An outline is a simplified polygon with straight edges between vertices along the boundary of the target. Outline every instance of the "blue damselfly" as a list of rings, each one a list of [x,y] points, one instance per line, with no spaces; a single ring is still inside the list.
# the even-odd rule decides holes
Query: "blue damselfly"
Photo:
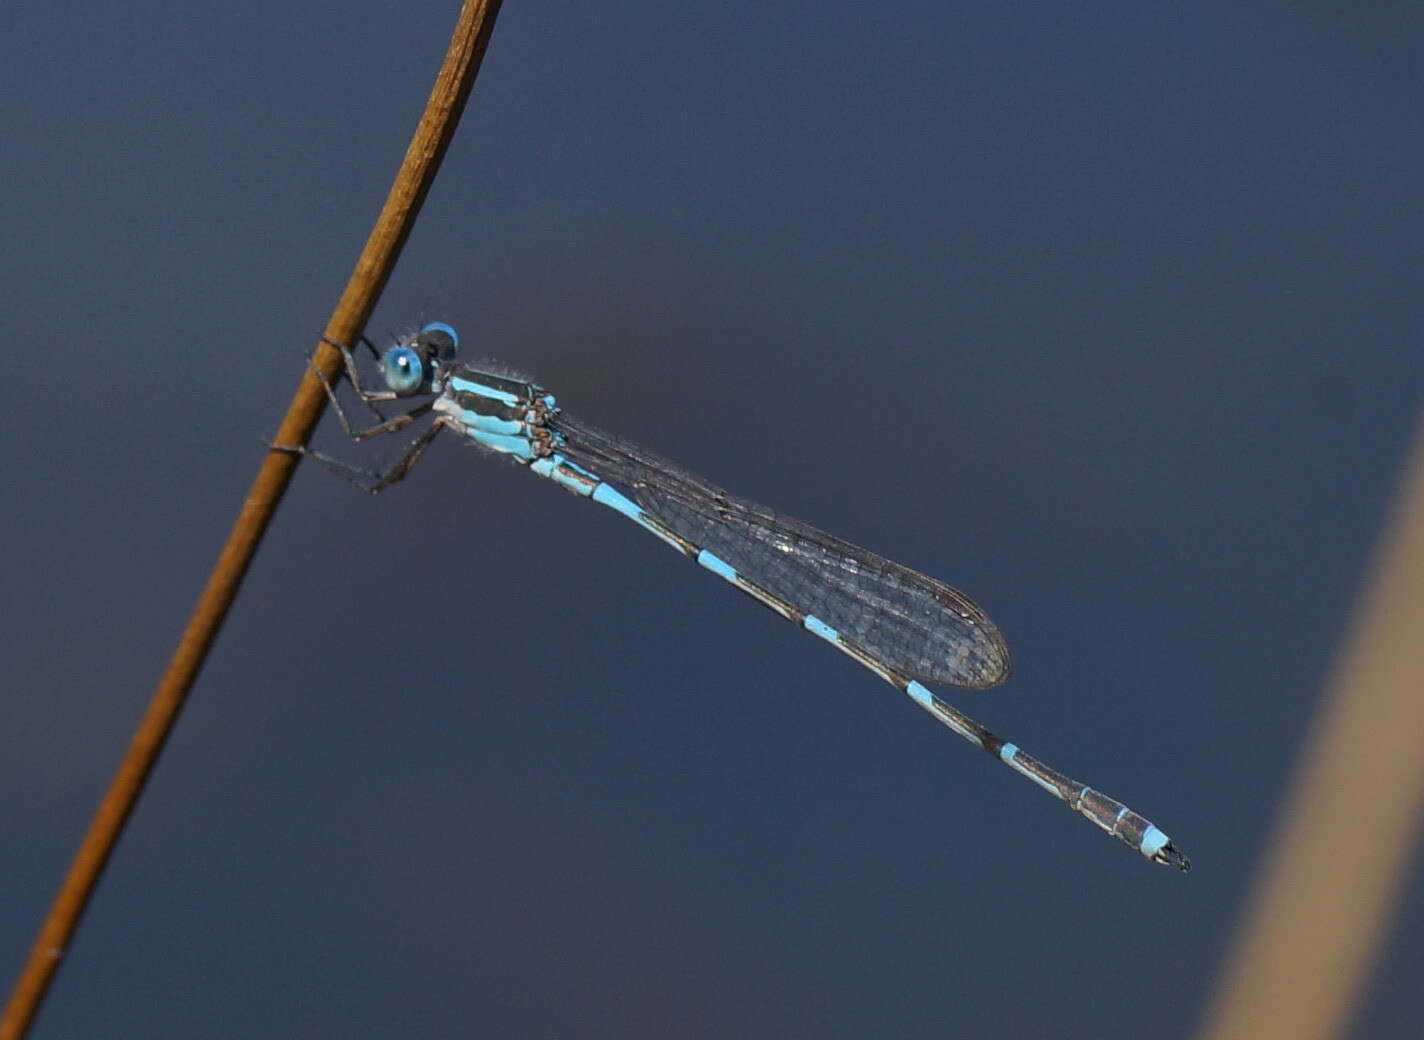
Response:
[[[341,345],[348,380],[379,421],[368,429],[353,429],[329,384],[323,383],[346,432],[356,440],[398,431],[433,413],[431,424],[385,472],[367,472],[310,449],[283,448],[308,455],[370,492],[376,492],[403,478],[442,429],[449,428],[482,447],[511,458],[567,490],[613,509],[786,619],[835,646],[903,692],[948,728],[1043,788],[1154,862],[1187,870],[1190,864],[1159,828],[1127,806],[1043,764],[944,701],[922,682],[977,688],[997,686],[1010,674],[1010,655],[998,628],[977,604],[954,588],[773,510],[731,494],[668,459],[569,415],[544,388],[494,363],[478,367],[457,360],[458,333],[449,325],[431,322],[378,357],[385,390],[366,390],[350,350]],[[419,400],[412,410],[388,420],[376,409],[378,403]]]

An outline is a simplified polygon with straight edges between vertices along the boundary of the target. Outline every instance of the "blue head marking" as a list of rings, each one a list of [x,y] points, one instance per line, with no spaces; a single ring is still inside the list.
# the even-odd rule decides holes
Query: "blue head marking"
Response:
[[[453,349],[458,349],[459,341],[459,336],[457,330],[451,325],[441,322],[433,322],[427,324],[421,328],[420,333],[423,336],[428,333],[443,333],[449,337],[453,345]]]

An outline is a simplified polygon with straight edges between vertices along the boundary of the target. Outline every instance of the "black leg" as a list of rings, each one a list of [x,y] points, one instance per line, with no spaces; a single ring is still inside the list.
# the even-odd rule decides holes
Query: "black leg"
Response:
[[[363,386],[351,349],[345,345],[323,336],[323,342],[339,350],[342,355],[345,374],[357,395],[379,416],[380,414],[373,406],[373,402],[398,400],[400,396],[389,390],[381,391],[369,391]],[[375,354],[378,360],[380,355],[376,353],[376,348],[363,336],[361,341]]]
[[[271,445],[271,449],[308,457],[360,489],[375,494],[405,477],[443,427],[444,423],[438,418],[414,441],[410,444],[401,459],[383,472],[372,471],[353,466],[339,459],[300,445]]]

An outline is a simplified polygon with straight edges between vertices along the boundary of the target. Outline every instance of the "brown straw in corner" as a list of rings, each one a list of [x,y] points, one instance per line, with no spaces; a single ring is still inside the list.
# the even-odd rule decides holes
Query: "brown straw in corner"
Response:
[[[294,471],[298,458],[292,453],[268,451],[176,649],[116,773],[95,814],[40,931],[0,1022],[0,1040],[20,1040],[30,1027],[96,883],[160,753]],[[351,342],[360,334],[398,258],[458,122],[490,38],[501,0],[465,0],[432,92],[385,203],[323,335],[337,342]],[[321,382],[309,369],[304,375],[274,438],[278,444],[306,444],[327,402]],[[338,377],[340,353],[323,343],[318,343],[313,365],[330,379]]]
[[[1323,1040],[1344,1036],[1394,923],[1393,911],[1411,882],[1415,850],[1424,821],[1424,697],[1424,651],[1419,644],[1424,625],[1424,428],[1421,424],[1392,515],[1375,551],[1368,580],[1327,694],[1319,707],[1290,791],[1280,807],[1273,837],[1198,1036],[1203,1040]]]

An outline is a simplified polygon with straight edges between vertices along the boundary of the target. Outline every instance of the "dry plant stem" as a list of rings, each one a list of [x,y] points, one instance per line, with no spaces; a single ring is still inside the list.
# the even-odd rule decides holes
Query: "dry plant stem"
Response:
[[[45,920],[0,1021],[0,1040],[18,1040],[27,1032],[102,871],[169,734],[295,468],[298,456],[272,450],[266,456],[199,600],[115,776],[101,802]],[[455,129],[484,54],[500,5],[499,0],[465,0],[435,85],[384,206],[323,335],[338,342],[351,342],[360,334],[399,255]],[[325,397],[320,380],[303,365],[304,375],[274,438],[277,444],[305,444],[324,408]],[[338,351],[319,341],[314,359],[315,367],[335,379],[342,361]]]
[[[1421,426],[1393,515],[1377,547],[1369,581],[1289,793],[1281,809],[1259,878],[1223,969],[1199,1036],[1204,1040],[1323,1040],[1343,1036],[1394,920],[1393,911],[1408,883],[1424,816],[1424,749],[1418,737],[1424,729],[1424,654],[1418,635],[1424,628],[1424,430]]]

